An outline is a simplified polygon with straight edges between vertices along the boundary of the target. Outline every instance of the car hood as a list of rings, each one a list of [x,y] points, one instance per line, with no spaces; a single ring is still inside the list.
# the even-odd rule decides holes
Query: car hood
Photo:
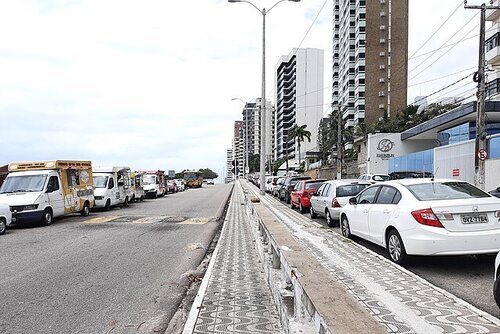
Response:
[[[94,188],[94,196],[103,196],[105,193],[107,189],[105,188]]]
[[[40,196],[41,196],[42,192],[27,192],[25,193],[10,193],[0,194],[0,203],[2,203],[6,204],[10,206],[22,205],[26,205],[35,203]]]

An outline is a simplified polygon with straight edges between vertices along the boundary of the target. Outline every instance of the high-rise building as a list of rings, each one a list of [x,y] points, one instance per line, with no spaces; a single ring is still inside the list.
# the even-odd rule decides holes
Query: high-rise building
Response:
[[[233,160],[236,161],[236,173],[234,173],[234,179],[238,178],[243,177],[244,153],[244,121],[235,121],[234,126],[233,149]]]
[[[486,52],[485,58],[487,62],[494,71],[488,71],[486,79],[486,95],[489,100],[500,100],[500,76],[498,70],[500,63],[500,10],[487,10],[486,20],[492,22],[492,27],[487,29],[486,32],[485,52]],[[500,5],[500,1],[496,0],[493,4],[499,6]]]
[[[275,69],[276,89],[275,134],[274,142],[275,150],[274,159],[285,158],[299,160],[298,151],[294,139],[288,137],[288,131],[295,125],[307,125],[307,130],[311,132],[311,142],[306,141],[301,144],[301,160],[305,155],[306,151],[317,150],[317,143],[318,127],[323,115],[324,104],[323,99],[324,59],[323,50],[310,48],[293,49],[290,55],[281,57]]]
[[[234,175],[232,171],[233,165],[232,166],[233,160],[233,148],[228,148],[226,151],[226,171],[227,171],[225,180],[224,181],[225,183],[229,183],[234,181]]]
[[[332,99],[334,110],[340,109],[343,113],[343,119],[346,127],[351,127],[363,122],[375,123],[386,114],[390,117],[406,107],[407,101],[408,26],[408,0],[334,0],[333,68],[333,76]]]

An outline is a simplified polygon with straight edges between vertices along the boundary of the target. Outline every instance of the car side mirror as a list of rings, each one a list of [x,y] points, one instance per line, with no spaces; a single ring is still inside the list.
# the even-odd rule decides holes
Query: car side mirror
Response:
[[[498,192],[500,192],[500,187],[497,187],[496,190]]]
[[[357,201],[356,197],[351,197],[349,200],[349,204],[353,205],[357,205]]]

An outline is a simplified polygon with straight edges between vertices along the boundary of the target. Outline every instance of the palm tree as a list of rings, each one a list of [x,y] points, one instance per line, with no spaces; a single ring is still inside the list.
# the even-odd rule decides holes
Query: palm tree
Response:
[[[290,137],[297,141],[299,158],[299,166],[301,162],[300,157],[301,153],[300,155],[301,142],[304,142],[306,138],[310,143],[311,141],[311,132],[307,130],[306,129],[307,125],[298,126],[295,124],[292,129],[288,131],[288,135],[289,139]]]

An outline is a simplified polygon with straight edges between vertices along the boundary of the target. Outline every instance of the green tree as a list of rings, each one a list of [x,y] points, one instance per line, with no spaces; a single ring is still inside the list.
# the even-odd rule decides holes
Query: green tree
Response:
[[[260,169],[260,155],[258,154],[249,154],[248,161],[249,172],[252,173],[258,172]]]
[[[273,175],[277,175],[279,168],[285,161],[285,159],[284,158],[280,158],[276,160],[273,163],[272,167],[273,171]]]
[[[301,154],[301,142],[303,142],[307,139],[310,143],[311,141],[311,132],[307,130],[306,131],[307,125],[298,126],[296,123],[288,133],[288,137],[290,138],[290,137],[294,139],[294,141],[297,141],[299,160],[299,166],[301,162],[300,156]]]
[[[203,178],[206,179],[216,179],[218,176],[218,174],[214,172],[210,169],[208,168],[204,168],[206,169],[199,169],[200,172],[202,172]]]

